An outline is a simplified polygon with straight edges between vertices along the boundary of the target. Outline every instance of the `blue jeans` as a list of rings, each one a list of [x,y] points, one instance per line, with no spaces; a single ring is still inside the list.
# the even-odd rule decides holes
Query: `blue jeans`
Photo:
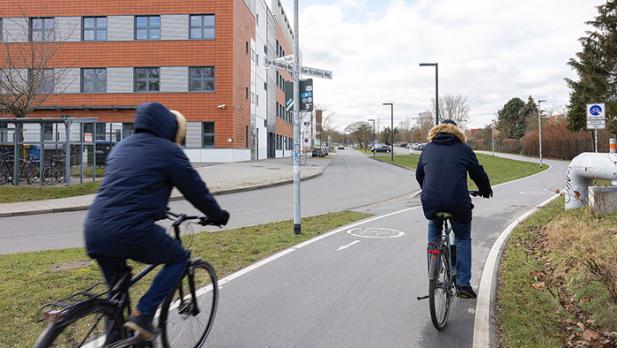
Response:
[[[141,314],[148,316],[154,315],[158,307],[168,294],[172,292],[178,284],[185,272],[188,262],[189,257],[187,252],[181,247],[180,243],[166,234],[161,230],[155,230],[138,246],[130,256],[126,257],[93,255],[102,271],[108,285],[111,288],[117,278],[127,267],[126,262],[127,258],[146,264],[164,264],[164,266],[155,277],[149,289],[142,297],[137,305],[137,308]]]
[[[471,234],[471,223],[465,224],[450,220],[450,222],[454,232],[457,252],[456,263],[456,277],[457,285],[462,286],[469,286],[471,277],[472,257]],[[442,232],[443,220],[440,219],[429,220],[428,238],[429,242],[437,237],[441,236]]]

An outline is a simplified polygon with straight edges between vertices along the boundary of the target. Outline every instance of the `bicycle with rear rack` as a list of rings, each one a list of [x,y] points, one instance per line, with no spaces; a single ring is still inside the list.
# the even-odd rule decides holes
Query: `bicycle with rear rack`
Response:
[[[457,296],[456,277],[456,248],[454,234],[450,220],[452,215],[446,212],[439,212],[434,215],[443,220],[442,234],[433,240],[429,241],[427,248],[428,262],[429,294],[426,296],[416,298],[419,300],[429,299],[429,309],[432,323],[437,330],[441,331],[446,327],[450,311],[450,307],[453,300]],[[480,191],[470,191],[469,194],[474,197],[480,196]]]
[[[45,184],[52,185],[62,182],[64,179],[66,169],[64,159],[58,156],[51,155],[48,163],[45,167],[43,173],[43,179]]]
[[[129,289],[157,267],[150,264],[133,277],[129,267],[121,274],[113,287],[106,291],[96,291],[105,284],[100,283],[69,297],[55,301],[42,307],[40,320],[48,322],[48,326],[35,343],[34,348],[61,347],[88,347],[123,348],[151,347],[152,343],[143,341],[141,337],[123,327],[131,310],[131,303],[129,295]],[[218,279],[213,267],[199,257],[191,258],[183,277],[176,289],[164,300],[157,314],[159,328],[161,332],[159,340],[162,347],[202,347],[211,331],[217,309],[218,293]],[[181,226],[196,221],[203,226],[213,225],[207,217],[190,216],[183,214],[177,214],[167,211],[165,218],[173,221],[172,227],[176,239],[181,243]]]

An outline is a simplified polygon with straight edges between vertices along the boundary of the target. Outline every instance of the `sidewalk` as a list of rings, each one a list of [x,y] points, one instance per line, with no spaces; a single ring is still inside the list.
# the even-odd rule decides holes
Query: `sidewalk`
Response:
[[[274,186],[287,184],[293,182],[293,168],[291,158],[221,164],[198,167],[197,170],[206,182],[211,192],[216,195],[260,189]],[[0,217],[40,214],[71,211],[88,209],[94,199],[95,195],[91,194],[66,198],[47,200],[0,204]],[[302,167],[302,179],[304,180],[320,176],[335,156],[330,156],[326,159],[316,158],[309,158],[307,165]],[[175,189],[172,193],[172,200],[183,199],[182,195]]]

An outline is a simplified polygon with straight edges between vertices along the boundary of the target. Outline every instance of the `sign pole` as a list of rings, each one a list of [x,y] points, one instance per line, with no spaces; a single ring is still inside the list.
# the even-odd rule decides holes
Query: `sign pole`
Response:
[[[300,129],[301,125],[300,118],[300,102],[299,98],[300,90],[300,68],[301,70],[300,59],[299,30],[299,0],[294,0],[294,64],[293,68],[294,90],[294,137],[293,163],[294,167],[294,234],[301,234],[301,180],[300,157],[301,135]]]
[[[594,135],[595,149],[595,153],[598,153],[598,133],[597,129],[594,129]]]

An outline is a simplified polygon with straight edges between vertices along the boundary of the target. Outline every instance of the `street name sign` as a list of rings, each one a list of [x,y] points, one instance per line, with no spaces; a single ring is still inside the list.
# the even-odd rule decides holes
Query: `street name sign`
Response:
[[[302,68],[301,66],[301,72],[303,75],[307,75],[319,78],[330,79],[330,81],[333,77],[333,72],[331,71],[314,68],[308,67],[303,66]]]

